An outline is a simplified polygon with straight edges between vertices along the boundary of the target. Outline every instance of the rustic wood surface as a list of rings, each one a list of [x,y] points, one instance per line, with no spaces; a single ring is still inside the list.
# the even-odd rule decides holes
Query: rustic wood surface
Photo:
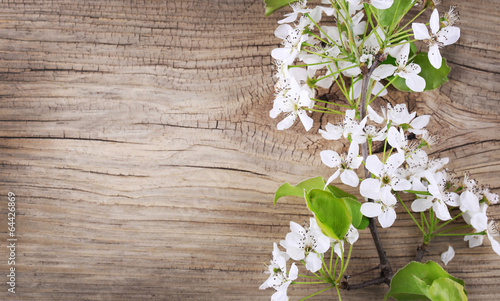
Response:
[[[259,285],[268,277],[262,273],[271,256],[272,243],[285,237],[290,219],[301,223],[310,217],[302,200],[290,198],[272,206],[273,193],[280,184],[319,175],[326,177],[332,172],[321,164],[318,153],[325,148],[341,149],[341,145],[318,139],[319,123],[307,134],[298,125],[285,133],[275,130],[276,121],[268,117],[273,91],[270,51],[280,43],[273,35],[279,15],[264,17],[263,1],[229,0],[136,1],[0,0],[0,214],[1,246],[5,246],[7,235],[7,193],[12,190],[17,196],[16,295],[7,293],[7,277],[1,276],[0,300],[269,300],[272,291],[258,291]],[[432,128],[442,139],[442,144],[432,150],[433,155],[449,156],[451,168],[461,174],[468,169],[473,177],[500,193],[500,90],[498,69],[500,65],[500,6],[497,0],[459,1],[462,35],[458,44],[442,49],[452,68],[449,82],[438,91],[412,95],[394,92],[388,101],[408,103],[411,109],[433,114]],[[500,259],[487,245],[470,250],[460,238],[434,240],[427,258],[437,260],[450,243],[458,253],[446,269],[464,280],[471,300],[497,300],[499,295]],[[380,231],[393,267],[397,269],[413,258],[420,237],[408,216],[400,214],[394,228]],[[367,229],[356,246],[348,273],[357,273],[378,263]],[[381,286],[343,293],[346,300],[381,300],[387,287]],[[315,290],[291,287],[292,301],[306,296]],[[7,249],[0,248],[0,275],[7,275]],[[334,292],[327,292],[315,300],[333,299]],[[491,208],[492,217],[500,218],[500,209]],[[373,277],[374,273],[359,277],[359,281]],[[442,11],[451,3],[445,0]]]

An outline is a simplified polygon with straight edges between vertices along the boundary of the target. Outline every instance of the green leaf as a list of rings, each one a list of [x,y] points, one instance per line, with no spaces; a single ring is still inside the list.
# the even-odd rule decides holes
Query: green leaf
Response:
[[[275,11],[285,6],[289,5],[289,4],[298,1],[296,0],[265,0],[265,16],[269,16],[270,15]]]
[[[393,4],[387,9],[377,9],[379,16],[380,25],[385,26],[391,26],[395,22],[399,21],[405,14],[413,5],[414,1],[412,0],[394,0]]]
[[[411,262],[396,273],[392,279],[389,292],[385,295],[385,301],[389,296],[398,300],[430,300],[434,301],[443,300],[468,300],[466,299],[440,299],[446,296],[460,296],[465,293],[463,288],[464,282],[457,278],[453,277],[449,274],[440,266],[436,262],[428,261],[427,263]],[[446,289],[442,294],[437,291],[446,285]],[[449,286],[450,281],[457,283]],[[436,281],[439,279],[449,279],[445,281],[443,280]]]
[[[314,214],[319,226],[322,230],[324,234],[335,239],[342,239],[347,233],[350,227],[352,219],[348,209],[345,204],[344,200],[336,197],[328,191],[316,189],[312,189],[306,196],[307,206]]]
[[[348,193],[339,188],[332,185],[328,185],[327,187],[334,196],[338,198],[350,198],[356,200],[358,199],[355,196]]]
[[[366,228],[367,226],[368,228],[369,223],[369,219],[365,216],[363,216],[361,222],[357,228],[358,230],[362,230]]]
[[[275,205],[278,199],[284,196],[291,196],[304,197],[305,193],[307,194],[310,190],[315,189],[323,189],[325,185],[325,180],[321,177],[314,177],[316,178],[311,178],[303,181],[294,186],[288,183],[281,185],[275,193],[274,203]]]
[[[342,198],[351,215],[352,219],[352,225],[356,228],[360,230],[364,229],[368,226],[369,220],[360,212],[361,204],[354,195],[348,193],[337,187],[328,184],[328,188],[333,195],[338,198]]]
[[[447,75],[448,75],[451,69],[447,64],[444,58],[440,69],[436,69],[431,65],[426,52],[418,52],[413,62],[417,64],[421,67],[421,71],[418,75],[424,78],[426,82],[426,86],[424,90],[432,90],[437,88],[448,81]],[[398,89],[404,91],[413,91],[406,86],[405,79],[398,77],[393,81],[392,85]],[[392,76],[387,78],[392,81],[393,76]]]
[[[447,301],[451,300],[458,301],[467,300],[466,294],[462,285],[448,278],[439,278],[433,282],[431,286],[427,292],[428,297],[433,301]]]

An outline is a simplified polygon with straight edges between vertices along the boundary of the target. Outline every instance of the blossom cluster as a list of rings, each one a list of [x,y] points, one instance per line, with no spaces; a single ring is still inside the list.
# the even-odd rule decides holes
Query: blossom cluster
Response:
[[[339,153],[333,150],[320,151],[321,162],[334,170],[327,180],[320,183],[325,191],[332,189],[329,185],[338,179],[347,186],[359,188],[359,194],[365,198],[357,212],[369,218],[376,218],[383,229],[391,227],[397,219],[396,206],[402,205],[422,232],[425,245],[432,237],[449,235],[448,223],[462,217],[469,232],[462,234],[471,248],[481,245],[487,236],[494,251],[500,256],[500,244],[496,239],[500,234],[500,225],[488,216],[487,209],[499,202],[499,195],[492,193],[486,186],[481,186],[466,173],[461,180],[446,168],[449,158],[432,158],[425,152],[439,141],[427,128],[431,116],[410,112],[405,104],[387,105],[379,109],[371,107],[373,99],[388,94],[389,85],[404,91],[419,92],[436,88],[445,82],[449,69],[441,55],[440,48],[456,43],[460,36],[460,29],[453,24],[459,19],[455,6],[441,16],[435,6],[437,1],[365,0],[322,0],[320,5],[309,8],[306,0],[299,0],[290,4],[292,11],[281,20],[274,34],[281,40],[282,46],[272,50],[271,55],[275,61],[276,73],[275,96],[270,114],[271,118],[283,117],[277,124],[278,131],[289,129],[299,120],[307,132],[314,127],[313,112],[343,115],[342,121],[336,124],[328,123],[317,131],[326,140],[346,140],[349,145],[347,153]],[[330,248],[341,260],[340,279],[350,259],[344,260],[344,242],[352,246],[358,239],[358,231],[352,223],[347,234],[340,240],[327,236],[319,219],[311,218],[308,228],[290,221],[290,231],[280,243],[283,251],[274,243],[273,257],[267,271],[270,275],[260,288],[274,288],[276,292],[271,300],[288,300],[286,290],[299,276],[296,262],[292,263],[287,274],[287,260],[302,262],[306,269],[317,276],[318,271],[323,276],[317,278],[336,287],[338,293],[339,281],[332,276],[325,263],[325,254]],[[330,90],[335,85],[342,95],[340,101],[326,100],[318,95]],[[423,2],[420,12],[405,25],[400,25],[405,14],[413,7]],[[414,22],[428,7],[432,7],[429,22]],[[453,257],[455,253],[452,246],[441,256],[446,265]],[[408,209],[402,198],[403,194],[415,196]],[[358,169],[364,169],[369,176],[360,179]],[[415,220],[413,213],[421,214],[421,223]],[[417,42],[428,51],[418,52]]]
[[[371,154],[366,158],[365,165],[373,176],[363,180],[359,186],[360,194],[370,200],[361,206],[361,212],[368,217],[377,217],[382,228],[390,227],[396,219],[395,208],[398,202],[395,195],[399,192],[411,191],[417,196],[410,206],[414,212],[423,212],[431,208],[439,220],[444,221],[451,220],[450,210],[457,208],[466,223],[474,228],[474,233],[486,232],[495,252],[500,255],[500,244],[492,238],[498,235],[495,221],[488,219],[487,212],[489,205],[498,203],[499,196],[491,192],[488,187],[481,187],[466,174],[460,183],[445,167],[449,158],[429,158],[423,147],[435,144],[437,139],[428,132],[426,128],[430,118],[429,114],[416,117],[416,112],[409,113],[405,104],[399,104],[393,107],[389,103],[386,108],[382,108],[382,117],[368,105],[368,116],[359,122],[352,118],[353,111],[348,111],[343,122],[338,125],[327,124],[326,131],[320,131],[324,139],[335,140],[345,136],[352,141],[347,156],[340,155],[333,150],[325,150],[320,153],[323,164],[338,170],[326,182],[330,183],[341,173],[340,179],[344,184],[354,187],[358,187],[359,179],[354,171],[361,165],[362,159],[359,153],[359,144],[374,141],[386,141],[386,147],[392,149],[382,162],[377,155]],[[466,235],[465,239],[471,248],[482,244],[484,235]],[[368,120],[379,126],[368,124]]]
[[[290,232],[286,235],[285,240],[280,241],[281,246],[286,249],[286,252],[281,251],[274,242],[273,257],[266,273],[270,274],[268,278],[260,287],[260,289],[273,288],[277,291],[272,296],[271,301],[289,300],[286,292],[288,287],[298,276],[298,269],[295,262],[291,264],[290,272],[286,274],[286,262],[290,259],[303,263],[306,269],[313,273],[318,272],[323,266],[325,253],[332,245],[334,253],[342,259],[344,256],[344,244],[346,242],[352,245],[358,240],[359,234],[356,228],[351,225],[350,229],[343,239],[337,240],[327,236],[324,234],[314,218],[310,218],[309,227],[304,227],[292,221],[290,223]]]
[[[371,73],[369,89],[373,95],[384,96],[388,92],[382,80],[402,78],[409,89],[416,92],[422,92],[426,87],[426,81],[420,74],[422,70],[418,64],[412,61],[415,57],[409,38],[398,33],[396,38],[388,35],[380,25],[374,30],[369,30],[362,0],[349,0],[347,10],[329,1],[321,1],[331,6],[317,6],[313,9],[308,8],[305,0],[292,3],[293,12],[286,15],[275,32],[275,36],[282,40],[282,47],[273,49],[271,55],[275,59],[276,71],[276,95],[270,115],[273,119],[282,114],[286,116],[276,125],[279,130],[289,129],[298,118],[308,132],[313,127],[313,120],[307,113],[324,107],[317,106],[316,89],[321,88],[328,89],[335,83],[341,81],[340,87],[345,86],[345,95],[353,104],[361,93],[364,70],[371,68],[374,61],[384,59],[390,56],[394,59],[377,65]],[[414,40],[421,40],[429,46],[428,58],[433,67],[439,69],[443,63],[439,48],[456,42],[460,35],[460,29],[452,25],[457,15],[452,11],[444,15],[444,21],[440,22],[438,11],[434,9],[430,19],[430,32],[424,23],[412,23]],[[393,0],[373,0],[369,3],[377,9],[387,9],[393,4]],[[319,25],[323,15],[337,20],[337,26]],[[341,76],[351,78],[351,85],[345,84]],[[347,32],[343,27],[351,28]]]

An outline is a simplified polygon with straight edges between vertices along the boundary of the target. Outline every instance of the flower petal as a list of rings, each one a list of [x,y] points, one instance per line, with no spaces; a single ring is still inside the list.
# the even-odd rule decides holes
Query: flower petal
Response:
[[[366,162],[366,167],[370,172],[376,176],[380,176],[380,174],[384,166],[384,165],[379,159],[377,156],[378,155],[371,155],[367,157]]]
[[[276,48],[271,51],[271,56],[275,59],[281,61],[288,61],[288,59],[292,54],[292,49],[290,48],[284,47],[286,48]]]
[[[363,204],[362,203],[360,210],[363,215],[367,217],[376,217],[382,214],[383,213],[382,206],[380,203],[367,202]]]
[[[342,138],[343,131],[342,127],[334,125],[330,124],[332,123],[327,123],[324,130],[319,129],[319,132],[324,139],[329,140],[336,140],[340,139],[341,136]]]
[[[292,263],[291,267],[290,268],[289,274],[288,276],[289,280],[294,280],[298,278],[298,269],[296,265],[294,264],[296,263]]]
[[[393,224],[396,219],[396,213],[394,209],[392,208],[387,208],[385,212],[378,216],[378,220],[380,224],[383,228],[387,228],[393,225]]]
[[[455,253],[454,249],[450,246],[449,245],[448,251],[445,252],[441,254],[441,259],[446,266],[450,260],[451,261],[455,255]]]
[[[411,209],[415,212],[422,212],[432,207],[432,199],[428,198],[425,198],[421,199],[417,199],[411,203]]]
[[[339,168],[333,175],[329,177],[325,184],[325,188],[338,177],[341,171]]]
[[[442,43],[443,43],[444,46],[449,45],[454,43],[459,39],[460,35],[460,28],[452,26],[448,26],[440,30],[437,35],[437,40]]]
[[[372,109],[370,105],[367,106],[368,117],[373,121],[377,123],[382,123],[384,120],[384,118],[379,115]]]
[[[466,190],[460,195],[460,210],[464,212],[467,211],[475,212],[479,211],[479,200],[475,194],[471,192]]]
[[[437,201],[433,203],[433,209],[435,213],[437,218],[443,221],[446,221],[451,219],[451,216],[449,212],[448,208],[444,202],[441,202]]]
[[[366,197],[370,197],[379,192],[381,184],[380,180],[371,178],[370,178],[363,180],[360,185],[360,192],[362,196]]]
[[[441,68],[442,62],[442,57],[439,51],[439,49],[438,45],[433,45],[429,47],[428,58],[432,66],[437,69]]]
[[[283,39],[286,39],[290,32],[293,31],[293,27],[287,24],[284,24],[277,27],[274,33],[276,37]]]
[[[426,82],[424,78],[416,74],[408,74],[405,79],[405,83],[412,91],[417,92],[422,92],[424,91],[426,86]]]
[[[387,9],[391,7],[393,3],[393,0],[372,0],[371,3],[375,8],[380,9]]]
[[[430,38],[430,36],[427,27],[422,23],[413,23],[412,25],[412,29],[414,33],[414,38],[418,40],[425,40]]]
[[[301,122],[306,130],[307,131],[308,131],[312,128],[313,124],[313,119],[307,115],[306,111],[302,110],[299,110],[298,115]]]
[[[430,115],[423,115],[414,119],[410,124],[410,126],[414,129],[421,129],[425,127],[429,123],[430,119]]]
[[[437,33],[440,27],[439,24],[439,15],[437,9],[434,9],[431,15],[430,20],[430,24],[431,31],[433,34]]]
[[[357,186],[359,183],[359,179],[356,173],[352,170],[345,170],[340,176],[341,180],[343,183],[352,187],[357,187]]]
[[[336,152],[332,150],[323,150],[325,151],[321,151],[320,154],[321,159],[324,164],[331,168],[339,167],[341,162],[340,155]]]
[[[387,169],[387,171],[391,173],[393,172],[404,162],[405,158],[403,153],[398,153],[392,154],[387,160],[385,165]]]
[[[314,273],[320,269],[321,269],[322,263],[322,261],[318,254],[314,252],[310,252],[305,259],[306,265],[306,269]]]
[[[397,67],[392,65],[386,64],[382,64],[374,70],[371,77],[376,80],[378,81],[387,77],[393,75],[397,68]]]
[[[473,248],[479,246],[483,244],[484,236],[485,235],[467,235],[465,236],[464,237],[464,241],[468,241],[469,243],[469,248]]]
[[[277,129],[280,130],[285,130],[291,127],[295,121],[296,117],[295,115],[291,114],[285,118],[280,122],[277,125]]]

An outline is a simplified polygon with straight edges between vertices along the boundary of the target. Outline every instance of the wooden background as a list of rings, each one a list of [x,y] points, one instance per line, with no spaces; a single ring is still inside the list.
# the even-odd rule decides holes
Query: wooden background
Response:
[[[341,145],[318,139],[319,114],[312,114],[317,124],[308,134],[299,125],[286,132],[278,132],[268,112],[272,105],[273,87],[270,51],[281,42],[272,35],[280,16],[264,17],[263,1],[233,0],[134,1],[0,0],[0,214],[1,246],[5,246],[7,235],[7,193],[12,190],[17,196],[16,296],[7,293],[7,248],[0,248],[0,300],[269,300],[273,291],[258,291],[259,285],[268,277],[262,272],[271,257],[272,242],[285,238],[290,220],[301,223],[310,217],[301,199],[283,199],[276,208],[272,204],[273,193],[280,184],[319,175],[328,177],[332,172],[321,164],[319,152],[326,148],[341,149]],[[474,178],[500,192],[500,103],[499,2],[495,0],[459,1],[462,35],[458,44],[442,49],[452,68],[450,82],[438,91],[412,95],[394,92],[390,102],[406,102],[411,109],[433,114],[431,127],[443,140],[431,153],[452,158],[450,166],[460,174],[469,169]],[[460,238],[434,240],[427,258],[437,260],[451,243],[458,254],[446,269],[464,280],[471,300],[495,300],[500,293],[500,259],[487,245],[470,250]],[[394,227],[381,232],[391,262],[396,270],[412,258],[420,239],[408,216],[400,214]],[[378,263],[367,229],[357,244],[348,273],[357,273]],[[387,287],[382,286],[344,293],[345,300],[381,300]],[[294,301],[313,293],[315,289],[294,288],[290,293]],[[333,299],[334,293],[329,291],[315,300]],[[490,209],[492,216],[500,218],[498,207]],[[445,1],[440,10],[444,12],[451,2]]]

